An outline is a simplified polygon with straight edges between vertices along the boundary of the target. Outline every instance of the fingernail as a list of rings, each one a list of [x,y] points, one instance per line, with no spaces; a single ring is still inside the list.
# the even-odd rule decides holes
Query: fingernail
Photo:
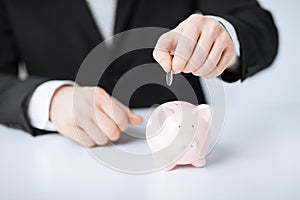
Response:
[[[143,118],[142,117],[138,115],[134,115],[134,119],[135,123],[139,124],[143,122]]]
[[[132,117],[137,118],[139,116],[137,114],[132,111],[130,113]]]

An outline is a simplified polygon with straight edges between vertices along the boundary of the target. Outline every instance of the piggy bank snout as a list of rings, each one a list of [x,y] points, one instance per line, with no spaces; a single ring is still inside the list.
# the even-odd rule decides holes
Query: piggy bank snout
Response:
[[[152,112],[150,118],[149,118],[146,126],[147,134],[147,138],[150,138],[158,135],[166,131],[170,131],[170,126],[173,120],[172,121],[172,117],[175,115],[175,111],[170,108],[161,106]]]
[[[160,110],[159,114],[158,115],[158,119],[161,125],[163,125],[166,121],[169,118],[175,114],[175,111],[173,109],[166,107],[162,107]]]

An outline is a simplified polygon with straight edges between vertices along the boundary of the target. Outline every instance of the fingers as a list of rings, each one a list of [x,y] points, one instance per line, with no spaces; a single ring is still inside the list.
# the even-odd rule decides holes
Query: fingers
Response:
[[[224,71],[228,66],[233,58],[232,53],[228,49],[223,52],[223,55],[219,63],[218,63],[216,68],[212,71],[207,74],[204,75],[205,78],[210,79],[218,76],[224,72]]]
[[[199,26],[194,26],[190,23],[183,31],[179,39],[174,55],[172,62],[172,70],[174,74],[184,71],[186,65],[193,53],[199,37],[200,35],[200,28],[197,27]]]
[[[112,97],[108,94],[107,95],[106,91],[101,88],[96,88],[95,91],[95,99],[94,110],[98,110],[99,109],[104,113],[114,122],[117,124],[120,130],[124,130],[127,128],[128,120],[126,115],[125,117],[125,114],[113,101]]]
[[[116,129],[111,123],[115,123],[118,129],[124,132],[127,128],[129,123],[132,124],[139,124],[143,121],[142,117],[135,114],[127,107],[114,98],[107,94],[103,89],[99,88],[97,90],[96,88],[95,101],[96,105],[95,110],[99,109],[104,113],[105,113],[106,117],[105,118],[104,114],[98,114],[98,118],[101,118],[102,120],[106,120],[106,122],[111,124],[109,127],[113,128],[113,131],[117,130]],[[107,130],[102,130],[105,132],[111,132],[111,130],[105,131]],[[114,136],[116,134],[113,132]],[[108,122],[109,120],[110,118],[110,122]]]
[[[140,124],[143,120],[141,117],[135,114],[128,108],[106,93],[105,90],[98,87],[78,87],[75,104],[73,98],[73,92],[70,92],[68,88],[62,90],[57,101],[59,105],[53,106],[58,112],[55,118],[58,123],[55,123],[58,132],[72,139],[85,146],[90,147],[97,145],[103,145],[109,141],[116,141],[120,136],[121,132],[126,130],[129,123]]]
[[[173,31],[171,31],[164,34],[159,38],[157,43],[153,52],[153,56],[156,61],[160,64],[165,72],[169,72],[171,70],[172,64],[172,55],[171,57],[172,52],[174,52],[177,45],[178,38],[179,34]]]
[[[80,144],[87,147],[91,147],[96,146],[96,143],[88,136],[89,135],[85,133],[84,130],[79,127],[75,128],[77,130],[75,130],[77,134],[74,134],[74,135],[73,139]]]
[[[209,29],[203,32],[200,38],[195,52],[192,56],[190,60],[190,61],[191,66],[187,69],[191,70],[193,66],[193,69],[195,69],[191,72],[195,72],[198,73],[193,75],[199,75],[199,69],[202,67],[209,57],[210,54],[215,43],[216,37],[217,39],[219,29],[216,30],[211,27]]]
[[[95,118],[92,120],[94,120],[96,125],[102,130],[103,134],[107,136],[109,140],[114,141],[118,140],[120,136],[121,131],[120,129],[114,121],[110,118],[103,112],[99,109],[95,109]]]
[[[212,47],[210,51],[209,56],[207,56],[204,62],[200,64],[200,67],[196,68],[198,69],[192,72],[192,73],[197,76],[203,76],[209,73],[215,69],[220,60],[225,47],[222,42],[223,41],[217,40],[216,40]]]
[[[189,73],[195,71],[203,65],[209,54],[215,41],[218,36],[218,34],[221,29],[219,23],[212,20],[203,20],[203,18],[200,18],[202,19],[195,21],[201,24],[201,25],[197,32],[198,36],[198,43],[196,39],[197,43],[192,54],[188,59],[188,62],[182,71],[186,73]],[[200,26],[195,26],[195,24],[192,25],[195,27],[199,27]]]
[[[108,140],[107,136],[103,134],[102,130],[91,120],[87,119],[82,119],[80,123],[81,128],[82,128],[87,135],[98,145],[103,145],[107,143],[108,141]]]
[[[95,101],[90,101],[95,103],[93,104],[85,104],[85,109],[81,110],[80,114],[76,121],[76,126],[81,128],[78,128],[78,134],[72,138],[82,144],[89,147],[97,145],[103,145],[110,141],[116,141],[120,136],[121,132],[126,130],[129,122],[130,123],[138,124],[142,122],[142,118],[134,113],[128,108],[114,98],[108,94],[101,88],[95,87],[97,88],[92,89],[86,88],[95,93],[94,94]],[[77,138],[77,135],[82,136]]]
[[[127,113],[127,114],[129,118],[129,122],[130,124],[134,124],[137,125],[142,123],[143,122],[143,118],[140,116],[136,114],[127,107],[120,102],[114,98],[112,97],[116,104],[118,104],[122,110],[126,113]]]
[[[207,57],[207,50],[204,50],[198,43],[195,48],[193,53],[190,59],[186,65],[185,69],[182,71],[185,73],[190,73],[197,70],[200,66],[202,66],[205,61]]]
[[[199,73],[203,75],[206,78],[213,78],[218,76],[229,66],[230,62],[235,54],[234,46],[231,39],[227,33],[227,32],[223,31],[219,36],[209,56],[210,61],[206,61],[208,66],[210,65],[210,67],[206,67],[204,63],[203,69],[202,70],[201,68]]]

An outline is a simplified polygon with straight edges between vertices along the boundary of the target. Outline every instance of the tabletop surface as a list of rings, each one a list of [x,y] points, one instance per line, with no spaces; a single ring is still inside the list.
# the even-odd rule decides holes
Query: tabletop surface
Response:
[[[87,150],[76,143],[58,134],[50,134],[34,137],[19,130],[11,129],[0,125],[0,199],[127,199],[250,199],[300,199],[299,187],[300,183],[300,168],[299,155],[300,149],[299,118],[300,108],[295,105],[261,105],[261,107],[241,106],[226,108],[226,117],[221,138],[211,153],[207,156],[207,166],[203,168],[179,167],[172,171],[161,171],[139,175],[124,173],[110,169],[94,159]],[[125,148],[137,151],[145,144],[140,142],[124,143]],[[148,113],[144,110],[137,110],[144,115]]]

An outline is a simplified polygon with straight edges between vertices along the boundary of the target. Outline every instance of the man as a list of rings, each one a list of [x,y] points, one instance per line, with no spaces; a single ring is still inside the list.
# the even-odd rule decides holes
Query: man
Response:
[[[196,93],[198,101],[192,103],[201,103],[205,102],[198,77],[213,78],[220,75],[224,81],[231,82],[239,80],[243,80],[270,65],[276,56],[278,45],[277,31],[270,13],[260,7],[256,0],[193,0],[189,1],[185,0],[108,0],[71,0],[49,1],[31,0],[27,1],[15,0],[0,0],[0,123],[15,127],[19,127],[32,134],[36,135],[51,131],[56,131],[86,146],[104,145],[109,140],[113,141],[118,139],[121,132],[125,130],[129,124],[138,124],[142,122],[142,118],[133,113],[127,106],[134,107],[145,107],[176,99],[176,97],[165,88],[154,84],[145,86],[135,94],[129,105],[124,105],[118,100],[111,96],[113,88],[120,77],[133,67],[146,63],[153,62],[152,53],[154,58],[163,68],[167,72],[171,70],[175,73],[182,73],[191,85]],[[154,50],[135,51],[123,56],[110,66],[99,82],[98,87],[78,87],[77,102],[81,105],[79,111],[80,116],[75,125],[72,106],[74,85],[76,74],[82,62],[91,50],[106,38],[123,31],[141,27],[164,27],[172,30],[162,35],[158,40]],[[18,64],[21,62],[25,63],[29,74],[27,80],[18,80]],[[95,94],[95,106],[93,100]]]

